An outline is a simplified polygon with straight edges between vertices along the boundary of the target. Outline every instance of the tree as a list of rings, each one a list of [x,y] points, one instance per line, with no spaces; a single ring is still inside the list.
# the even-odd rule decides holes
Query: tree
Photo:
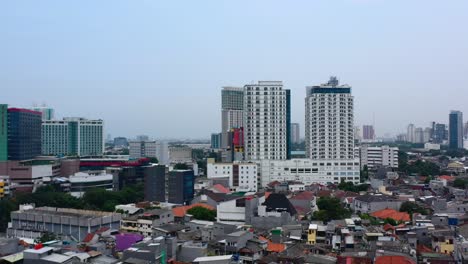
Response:
[[[214,221],[216,220],[216,216],[217,214],[215,210],[211,210],[207,208],[199,206],[195,206],[188,210],[187,213],[193,216],[195,219],[200,220],[210,221]]]
[[[389,224],[393,226],[397,226],[398,224],[399,223],[395,220],[391,218],[386,218],[384,221],[385,224]]]
[[[317,205],[320,210],[314,213],[313,218],[319,220],[326,222],[333,220],[339,220],[351,217],[351,211],[343,207],[339,199],[332,197],[322,197],[317,201]]]
[[[370,185],[366,184],[355,185],[351,182],[345,182],[344,180],[338,185],[338,189],[345,191],[355,192],[358,193],[363,191],[367,191],[369,186]]]
[[[56,240],[57,238],[55,234],[54,233],[46,232],[40,237],[35,239],[35,244],[44,243]]]
[[[464,179],[457,178],[457,180],[456,178],[453,184],[454,187],[464,189],[467,187],[468,183],[468,181]]]
[[[429,214],[428,213],[426,209],[417,204],[413,202],[411,202],[407,201],[403,203],[400,208],[400,212],[407,212],[411,216],[415,213],[419,213],[425,215]]]
[[[159,163],[159,160],[155,157],[149,157],[150,163],[155,163],[155,164]]]
[[[361,182],[364,182],[368,180],[369,179],[369,175],[368,166],[366,165],[364,165],[363,169],[361,171]]]

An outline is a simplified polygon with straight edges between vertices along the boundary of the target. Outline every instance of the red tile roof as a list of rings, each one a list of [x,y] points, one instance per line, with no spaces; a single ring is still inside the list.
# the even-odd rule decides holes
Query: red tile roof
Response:
[[[314,194],[312,192],[308,191],[304,191],[290,198],[292,200],[304,200],[309,201],[314,199]]]
[[[381,219],[385,219],[390,218],[396,221],[411,221],[410,216],[408,213],[404,212],[399,212],[395,210],[391,209],[385,209],[372,213],[371,215],[374,217]]]
[[[95,235],[94,233],[88,233],[84,239],[83,242],[86,243],[92,242],[90,241],[93,239]]]
[[[331,196],[332,191],[328,190],[320,190],[317,192],[317,196],[320,197],[327,197]]]
[[[383,228],[385,231],[394,230],[395,230],[395,227],[390,224],[386,224],[386,226],[385,224]]]
[[[455,177],[453,176],[443,175],[438,177],[440,178],[438,179],[443,180],[450,181],[455,180]]]
[[[413,260],[409,258],[402,256],[382,256],[376,258],[375,264],[415,264],[417,263]]]
[[[173,213],[175,217],[184,217],[187,213],[188,210],[194,207],[203,207],[211,210],[215,210],[215,208],[209,205],[201,203],[196,203],[198,204],[192,204],[194,205],[176,207],[172,209]]]
[[[230,193],[230,190],[225,187],[224,186],[220,184],[217,184],[213,186],[213,190],[214,189],[219,192],[222,193]]]

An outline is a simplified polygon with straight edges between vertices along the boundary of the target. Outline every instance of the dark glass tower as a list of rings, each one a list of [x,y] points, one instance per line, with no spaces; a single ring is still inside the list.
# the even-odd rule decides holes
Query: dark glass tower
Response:
[[[463,116],[462,112],[458,111],[452,111],[449,115],[449,145],[450,149],[459,149],[463,148]]]
[[[25,109],[11,108],[8,111],[8,160],[25,160],[32,159],[37,156],[41,155],[41,138],[42,114],[43,113]]]
[[[192,200],[194,196],[194,172],[191,170],[175,170],[170,172],[168,182],[169,183],[168,188],[168,202],[176,204],[186,204]]]

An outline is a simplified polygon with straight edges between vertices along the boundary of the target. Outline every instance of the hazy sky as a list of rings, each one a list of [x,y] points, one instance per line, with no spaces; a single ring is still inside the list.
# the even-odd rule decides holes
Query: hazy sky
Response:
[[[79,116],[105,119],[107,132],[115,136],[131,136],[147,134],[153,137],[208,138],[210,133],[220,130],[220,91],[222,86],[239,86],[259,80],[282,80],[286,88],[292,90],[292,121],[304,124],[304,106],[305,86],[323,83],[332,75],[337,75],[342,82],[352,85],[355,98],[356,124],[372,123],[374,114],[377,134],[403,132],[409,122],[425,127],[431,121],[447,122],[449,110],[456,109],[468,113],[468,0],[305,0],[301,1],[249,0],[188,0],[184,1],[116,0],[39,0],[4,0],[0,4],[0,102],[23,107],[44,103],[56,109],[57,116]]]

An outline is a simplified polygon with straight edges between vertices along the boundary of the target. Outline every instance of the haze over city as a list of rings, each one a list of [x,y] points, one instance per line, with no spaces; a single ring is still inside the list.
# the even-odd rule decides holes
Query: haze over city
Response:
[[[131,137],[140,134],[147,134],[153,137],[209,138],[210,133],[220,130],[220,99],[222,86],[243,86],[259,80],[279,80],[292,92],[292,121],[304,124],[304,109],[305,87],[326,82],[332,74],[352,86],[355,103],[356,126],[375,122],[377,136],[404,132],[409,122],[428,127],[430,120],[447,123],[450,109],[467,112],[468,82],[468,32],[467,1],[429,1],[343,0],[336,1],[126,1],[5,1],[0,4],[0,36],[0,84],[3,101],[13,106],[24,107],[45,103],[55,109],[57,116],[80,116],[106,120],[106,133]]]

